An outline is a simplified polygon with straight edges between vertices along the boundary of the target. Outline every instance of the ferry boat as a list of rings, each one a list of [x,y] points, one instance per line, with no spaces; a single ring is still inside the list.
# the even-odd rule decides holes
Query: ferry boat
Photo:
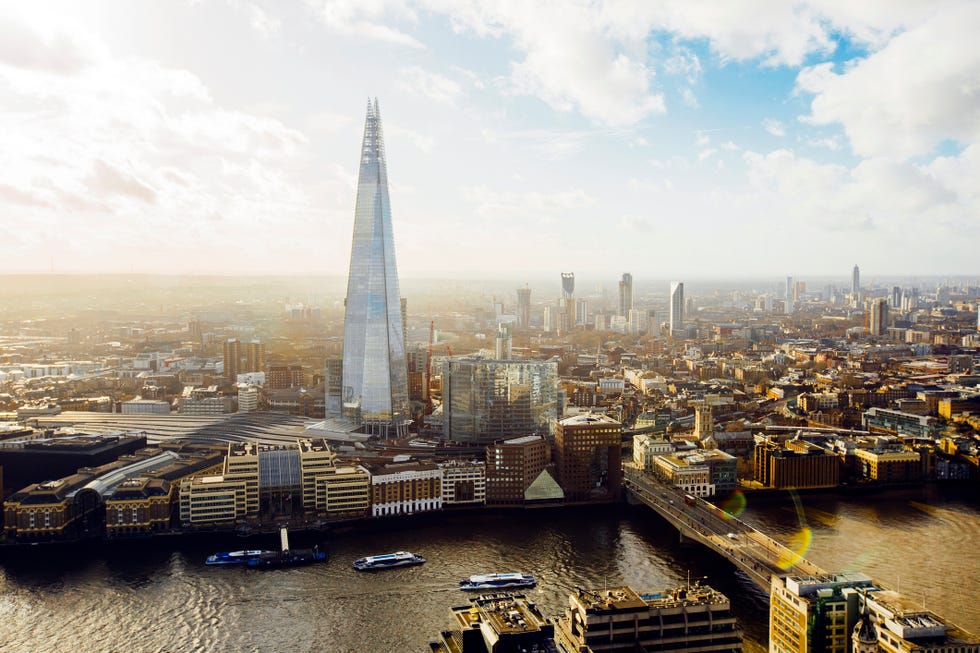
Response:
[[[237,550],[239,551],[222,552],[218,552],[207,557],[205,564],[213,566],[224,565],[232,565],[245,564],[248,559],[256,557],[269,552],[262,550]]]
[[[492,573],[494,574],[474,575],[460,581],[460,589],[465,590],[492,590],[508,588],[526,588],[535,586],[536,580],[533,575],[521,573]]]
[[[355,569],[360,571],[379,570],[403,566],[423,564],[427,561],[423,556],[409,552],[401,551],[393,553],[373,556],[368,556],[354,561],[353,565]]]

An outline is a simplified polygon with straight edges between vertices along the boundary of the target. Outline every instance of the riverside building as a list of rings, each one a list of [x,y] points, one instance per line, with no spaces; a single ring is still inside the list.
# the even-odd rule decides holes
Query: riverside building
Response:
[[[629,586],[590,590],[580,589],[569,596],[569,607],[556,624],[555,639],[559,651],[566,653],[633,653],[637,651],[706,651],[729,652],[742,651],[742,633],[731,610],[730,601],[722,594],[707,586],[696,584],[653,595],[641,595]]]

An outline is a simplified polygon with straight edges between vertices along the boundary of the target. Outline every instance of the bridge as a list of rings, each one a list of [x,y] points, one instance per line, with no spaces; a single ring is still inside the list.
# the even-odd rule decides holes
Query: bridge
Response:
[[[632,501],[648,506],[677,528],[683,540],[693,541],[707,547],[726,558],[769,594],[772,575],[796,574],[810,576],[826,575],[827,572],[777,541],[710,503],[692,496],[673,486],[665,484],[631,463],[625,463],[624,467],[624,484]]]

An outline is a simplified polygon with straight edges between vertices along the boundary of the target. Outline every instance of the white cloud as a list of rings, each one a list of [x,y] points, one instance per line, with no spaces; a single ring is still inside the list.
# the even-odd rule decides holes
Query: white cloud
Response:
[[[474,205],[476,214],[485,217],[504,218],[528,220],[533,223],[542,222],[548,223],[568,212],[592,206],[596,200],[584,190],[575,188],[551,193],[545,193],[536,191],[523,193],[507,191],[493,191],[483,185],[464,189],[463,194],[464,199]]]
[[[425,47],[421,42],[405,32],[384,24],[382,20],[389,17],[417,23],[417,15],[408,2],[380,0],[308,0],[309,5],[324,24],[340,33],[420,49]]]
[[[980,29],[980,3],[965,2],[936,14],[921,24],[893,38],[884,48],[838,73],[829,63],[815,65],[800,72],[797,81],[800,90],[814,95],[808,122],[819,125],[842,124],[854,151],[861,156],[886,156],[906,158],[929,153],[946,139],[968,144],[980,139],[980,51],[975,42]]]
[[[763,121],[763,128],[773,136],[782,137],[786,135],[785,125],[781,122],[774,119],[768,118]]]
[[[699,103],[691,88],[687,87],[683,87],[681,91],[682,100],[686,106],[693,108],[699,108]]]
[[[454,106],[462,91],[460,85],[456,82],[440,75],[426,70],[418,66],[404,67],[399,72],[399,79],[397,86],[402,90],[427,97],[434,101],[450,106]]]

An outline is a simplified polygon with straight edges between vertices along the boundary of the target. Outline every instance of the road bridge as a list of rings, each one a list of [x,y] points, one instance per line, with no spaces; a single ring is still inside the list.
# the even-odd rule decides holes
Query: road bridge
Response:
[[[827,572],[777,541],[703,499],[696,498],[673,486],[665,484],[631,463],[624,465],[624,484],[632,501],[647,505],[678,529],[682,539],[698,542],[725,557],[746,574],[769,595],[771,586],[771,576],[791,574],[806,575],[823,575]]]

